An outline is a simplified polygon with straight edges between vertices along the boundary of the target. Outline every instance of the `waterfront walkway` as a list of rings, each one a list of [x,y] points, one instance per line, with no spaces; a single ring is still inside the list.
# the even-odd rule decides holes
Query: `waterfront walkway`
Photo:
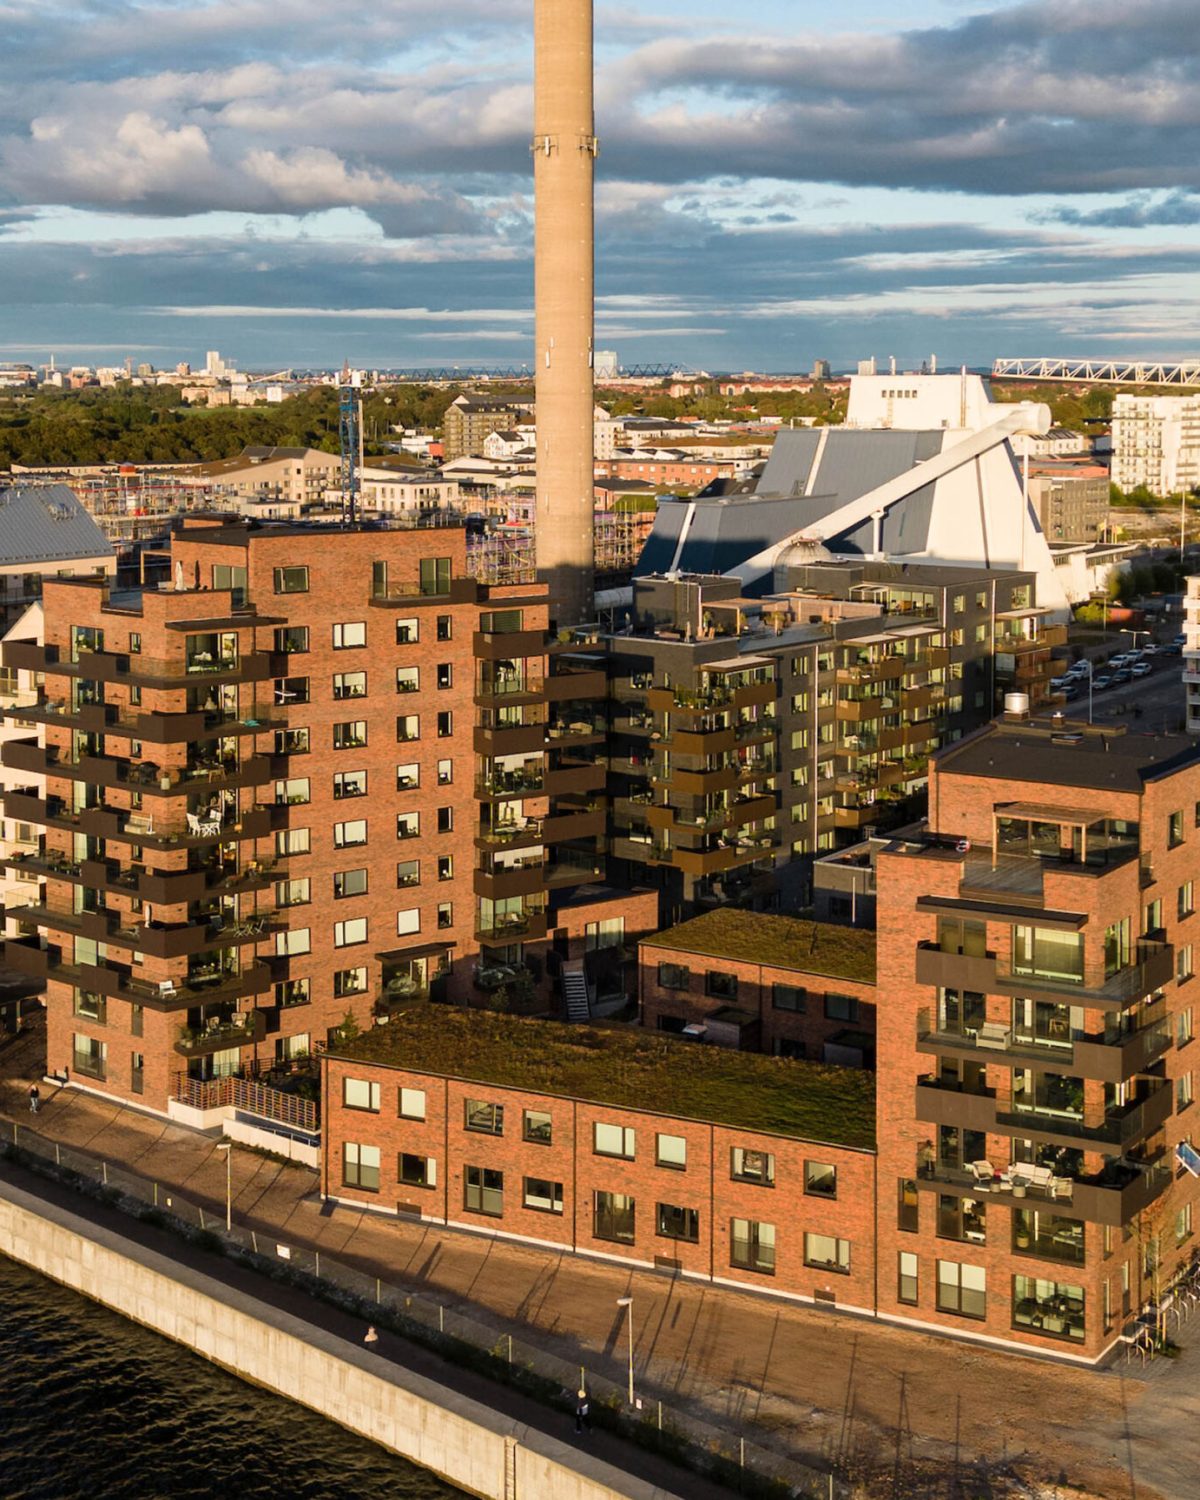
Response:
[[[437,1298],[613,1381],[625,1378],[625,1322],[617,1297],[634,1297],[635,1367],[638,1392],[744,1431],[770,1431],[795,1459],[823,1466],[840,1461],[882,1483],[880,1494],[950,1496],[953,1478],[1015,1472],[1057,1481],[1059,1475],[1100,1497],[1194,1500],[1200,1406],[1194,1348],[1149,1380],[1051,1365],[817,1309],[555,1252],[321,1204],[315,1172],[235,1147],[233,1154],[234,1219],[265,1236],[332,1255],[343,1263]],[[165,1184],[217,1216],[225,1209],[225,1158],[212,1138],[73,1090],[45,1090],[38,1132]],[[42,1039],[36,1031],[0,1053],[0,1113],[19,1123],[31,1123],[25,1098]]]

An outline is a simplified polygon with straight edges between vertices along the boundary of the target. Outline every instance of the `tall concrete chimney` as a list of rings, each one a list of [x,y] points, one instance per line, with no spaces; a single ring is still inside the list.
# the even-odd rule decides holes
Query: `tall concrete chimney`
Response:
[[[594,237],[593,191],[596,148],[593,97],[593,0],[535,0],[535,92],[534,115],[537,486],[535,538],[538,577],[549,584],[552,619],[560,626],[578,624],[592,617],[594,549],[594,437],[593,433]]]

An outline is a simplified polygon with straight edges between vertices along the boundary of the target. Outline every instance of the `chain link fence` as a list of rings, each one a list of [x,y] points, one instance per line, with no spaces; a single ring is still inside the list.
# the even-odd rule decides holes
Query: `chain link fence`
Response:
[[[175,1189],[47,1137],[14,1121],[0,1147],[3,1155],[60,1180],[146,1222],[177,1231],[202,1248],[224,1255],[427,1347],[447,1359],[506,1383],[567,1414],[573,1413],[577,1389],[587,1388],[594,1423],[727,1485],[733,1493],[770,1500],[852,1500],[860,1492],[846,1477],[802,1464],[740,1432],[734,1432],[653,1398],[629,1400],[628,1386],[570,1362],[443,1303],[347,1265],[325,1253],[246,1228],[187,1199]]]

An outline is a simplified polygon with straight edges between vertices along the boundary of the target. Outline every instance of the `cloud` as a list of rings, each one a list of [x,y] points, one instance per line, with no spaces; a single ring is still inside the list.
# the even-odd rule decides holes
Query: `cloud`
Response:
[[[1085,227],[1126,228],[1137,229],[1158,226],[1188,226],[1200,224],[1200,193],[1181,189],[1162,195],[1138,194],[1119,202],[1097,208],[1084,210],[1062,205],[1044,215],[1046,221]]]

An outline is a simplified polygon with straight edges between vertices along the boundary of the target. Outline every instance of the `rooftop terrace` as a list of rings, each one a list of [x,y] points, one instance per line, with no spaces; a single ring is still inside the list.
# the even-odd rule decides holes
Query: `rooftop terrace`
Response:
[[[623,1028],[568,1025],[425,1003],[400,1011],[388,1022],[330,1051],[335,1055],[397,1068],[628,1108],[861,1149],[875,1148],[874,1076],[866,1072],[734,1051]]]
[[[642,941],[646,946],[679,950],[719,958],[727,958],[872,984],[876,977],[876,938],[874,932],[773,914],[728,907],[705,913]]]

